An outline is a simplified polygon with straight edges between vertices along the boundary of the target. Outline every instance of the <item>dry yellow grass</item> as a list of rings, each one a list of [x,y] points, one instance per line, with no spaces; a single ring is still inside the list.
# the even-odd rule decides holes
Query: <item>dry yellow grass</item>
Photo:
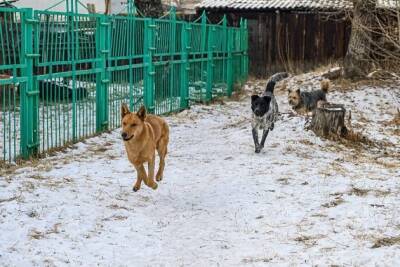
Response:
[[[373,246],[371,247],[374,248],[378,248],[386,246],[400,245],[400,236],[396,236],[398,237],[390,237],[380,238],[376,240],[375,241]]]

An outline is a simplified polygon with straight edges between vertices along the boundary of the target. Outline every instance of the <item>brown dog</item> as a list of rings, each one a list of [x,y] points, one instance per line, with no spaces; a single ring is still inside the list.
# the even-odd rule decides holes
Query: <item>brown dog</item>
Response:
[[[165,165],[165,159],[167,152],[167,148],[169,140],[169,127],[165,120],[155,115],[147,114],[145,107],[143,105],[137,113],[131,112],[126,104],[123,104],[121,108],[122,126],[122,131],[121,135],[123,139],[129,161],[133,164],[137,172],[137,181],[133,187],[133,191],[137,191],[140,189],[142,180],[148,186],[155,190],[158,186],[154,180],[155,158],[155,150],[157,150],[160,158],[160,162],[158,171],[156,175],[156,180],[161,181],[163,177],[163,173]],[[147,161],[148,165],[148,176],[146,173],[144,165]]]
[[[321,83],[321,89],[309,92],[302,92],[299,88],[295,89],[288,89],[288,100],[289,104],[297,113],[302,114],[307,114],[313,111],[317,108],[319,104],[323,104],[327,101],[326,97],[330,84],[329,80],[322,80]]]

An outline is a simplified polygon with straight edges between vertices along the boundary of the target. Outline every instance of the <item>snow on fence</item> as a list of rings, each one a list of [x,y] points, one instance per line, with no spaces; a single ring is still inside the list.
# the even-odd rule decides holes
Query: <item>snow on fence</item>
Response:
[[[110,16],[98,14],[81,14],[74,12],[59,12],[9,8],[0,8],[0,110],[0,161],[11,163],[20,157],[28,158],[110,129],[118,128],[120,123],[120,104],[125,101],[134,110],[144,104],[151,113],[162,114],[186,109],[192,101],[209,101],[218,96],[231,94],[235,83],[246,81],[248,72],[247,41],[247,23],[243,20],[239,28],[228,27],[226,17],[218,24],[208,24],[205,13],[195,22],[178,21],[173,9],[162,19],[145,18],[132,15],[122,16]]]

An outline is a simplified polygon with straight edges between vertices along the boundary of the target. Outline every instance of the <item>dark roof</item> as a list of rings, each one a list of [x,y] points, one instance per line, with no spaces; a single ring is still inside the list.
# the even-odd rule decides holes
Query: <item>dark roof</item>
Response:
[[[352,8],[352,4],[351,0],[204,0],[196,7],[202,9],[226,9],[249,10],[323,10],[333,10],[350,9]],[[378,0],[378,6],[387,8],[400,7],[400,0]]]

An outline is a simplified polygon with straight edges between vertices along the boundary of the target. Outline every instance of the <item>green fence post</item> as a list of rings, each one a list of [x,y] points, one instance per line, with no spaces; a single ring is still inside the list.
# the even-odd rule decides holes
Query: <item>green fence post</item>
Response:
[[[244,71],[245,79],[246,81],[248,79],[249,65],[248,48],[248,21],[246,18],[245,23],[244,37],[243,35],[244,40],[244,44],[245,62],[244,67],[245,67]]]
[[[155,74],[155,70],[153,62],[153,55],[155,51],[154,38],[154,30],[156,26],[154,20],[155,19],[145,19],[144,44],[144,69],[145,67],[144,74],[144,103],[147,109],[150,113],[154,113],[155,109],[154,91],[155,87],[155,83],[154,78]]]
[[[239,76],[238,78],[241,84],[243,84],[243,63],[244,59],[243,50],[243,43],[244,45],[243,38],[243,18],[240,18],[239,31],[239,49],[240,53],[239,66]]]
[[[206,12],[205,9],[202,13],[201,18],[201,47],[200,47],[202,59],[206,57],[207,55],[207,44],[208,46],[207,39],[207,21]],[[206,83],[205,87],[207,90],[207,61],[205,67],[204,61],[203,59],[201,62],[201,71],[200,78],[203,83],[205,77],[205,83]],[[202,89],[201,87],[200,100],[203,101],[203,98]],[[203,76],[205,72],[206,76]],[[205,68],[205,70],[204,71],[204,66]]]
[[[189,42],[189,34],[192,29],[190,25],[190,23],[184,22],[183,21],[182,32],[181,40],[182,54],[181,77],[180,91],[181,103],[181,109],[186,109],[189,105],[189,75],[190,67],[188,58],[189,52],[191,48]]]
[[[38,22],[34,18],[33,9],[28,9],[21,9],[22,18],[21,21],[21,27],[22,29],[21,58],[26,66],[22,68],[21,74],[28,79],[21,88],[20,105],[21,112],[20,113],[20,133],[21,137],[20,144],[21,153],[22,157],[26,159],[38,153],[39,152],[38,121],[39,108],[38,103],[39,90],[35,85],[35,80],[33,74],[34,58],[39,55],[33,53],[33,44],[34,24]]]
[[[169,24],[171,28],[170,35],[170,41],[169,54],[173,56],[171,58],[170,56],[170,61],[172,61],[169,65],[170,70],[169,81],[169,95],[174,97],[176,96],[173,92],[175,86],[178,86],[179,83],[176,81],[175,72],[175,67],[174,56],[176,52],[177,25],[176,16],[176,9],[175,7],[171,7],[170,14],[170,20]],[[173,103],[171,100],[169,110],[173,110]]]
[[[108,57],[110,52],[109,49],[109,40],[108,36],[109,28],[110,24],[107,16],[102,15],[97,20],[97,29],[98,29],[96,38],[97,52],[97,58],[102,59],[96,62],[96,68],[99,70],[96,74],[96,131],[100,132],[104,131],[108,129],[108,84],[110,81],[108,77],[107,64]]]
[[[246,37],[247,33],[246,32],[247,27],[246,23],[247,24],[246,20],[242,18],[240,21],[240,41],[241,61],[241,65],[240,78],[242,85],[246,79],[247,79],[246,74],[248,67],[248,59],[247,61],[248,55],[247,46],[248,46]]]
[[[128,0],[127,3],[128,8],[127,6],[128,15],[131,16],[136,16],[136,7],[135,5],[134,0]]]
[[[206,96],[206,101],[208,102],[213,99],[212,98],[213,81],[214,79],[213,74],[214,66],[215,68],[213,57],[214,57],[215,41],[215,34],[216,29],[214,25],[210,26],[209,27],[208,35],[207,52],[207,75]]]
[[[229,97],[232,95],[233,87],[233,56],[232,52],[233,48],[233,33],[232,29],[228,29],[227,48],[227,83],[228,95]]]
[[[230,97],[232,95],[233,87],[233,68],[232,63],[233,65],[232,58],[232,34],[230,28],[227,27],[227,18],[225,14],[223,20],[224,34],[225,38],[224,39],[225,44],[224,44],[226,56],[225,67],[226,65],[226,75],[227,91],[227,95]]]
[[[128,4],[128,24],[131,24],[131,27],[128,27],[129,31],[128,37],[126,38],[131,38],[130,45],[131,43],[130,52],[131,50],[131,55],[129,58],[129,106],[130,110],[134,110],[134,82],[135,84],[133,65],[134,61],[132,57],[132,56],[136,54],[136,42],[135,38],[130,37],[133,36],[137,36],[135,35],[136,29],[136,23],[137,25],[136,19],[137,9],[135,5],[134,0],[128,0],[127,4]]]

